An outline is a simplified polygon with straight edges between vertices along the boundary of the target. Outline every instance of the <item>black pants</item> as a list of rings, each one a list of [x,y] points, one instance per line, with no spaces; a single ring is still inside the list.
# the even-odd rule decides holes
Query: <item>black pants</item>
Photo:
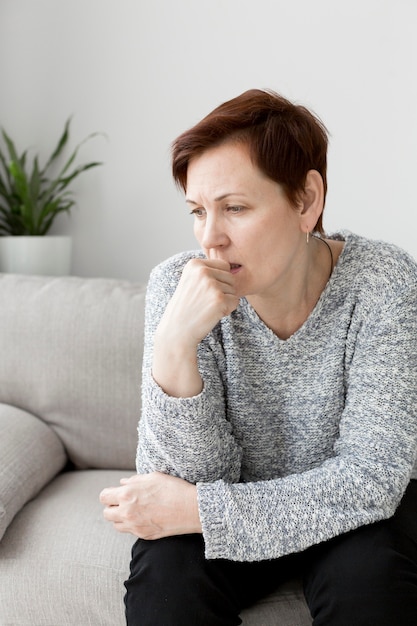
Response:
[[[241,624],[239,616],[241,610],[272,591],[295,574],[303,576],[305,596],[311,612],[314,626],[417,626],[417,481],[412,481],[394,517],[353,531],[311,548],[302,553],[271,561],[251,562],[236,562],[218,559],[209,561],[204,558],[204,543],[201,535],[182,535],[154,541],[137,540],[132,551],[131,575],[126,584],[126,613],[128,626],[229,626]]]

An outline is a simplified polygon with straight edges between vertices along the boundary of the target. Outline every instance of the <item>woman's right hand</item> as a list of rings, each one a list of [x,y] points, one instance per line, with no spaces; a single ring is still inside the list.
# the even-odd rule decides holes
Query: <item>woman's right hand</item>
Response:
[[[197,346],[201,341],[223,317],[229,315],[238,305],[239,299],[235,294],[234,277],[227,262],[222,260],[193,259],[186,264],[176,290],[166,308],[155,334],[154,343],[153,377],[166,393],[178,397],[190,397],[201,392],[202,384],[197,365]]]
[[[158,332],[163,333],[169,338],[175,336],[177,341],[196,347],[204,337],[208,334],[221,318],[228,315],[237,307],[239,300],[235,295],[234,278],[230,271],[230,265],[226,261],[218,260],[192,259],[185,266],[176,290],[168,305],[159,325]]]

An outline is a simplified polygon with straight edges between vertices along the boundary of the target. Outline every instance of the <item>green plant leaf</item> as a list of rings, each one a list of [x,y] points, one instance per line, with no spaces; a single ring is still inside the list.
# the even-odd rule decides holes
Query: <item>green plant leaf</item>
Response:
[[[10,195],[10,191],[7,184],[6,183],[3,179],[3,178],[0,172],[0,196],[7,200],[8,196]]]
[[[33,167],[32,172],[29,183],[29,190],[28,188],[29,196],[29,204],[32,210],[32,223],[37,223],[37,215],[35,215],[39,212],[38,203],[39,199],[42,180],[40,175],[38,161],[38,157],[36,156],[33,161]]]
[[[9,165],[9,171],[14,181],[17,193],[21,197],[24,202],[28,200],[29,196],[29,186],[27,177],[25,172],[20,165],[19,161],[13,160]]]
[[[50,185],[45,191],[45,197],[53,194],[60,193],[67,188],[70,183],[80,174],[85,171],[92,168],[103,164],[100,162],[93,162],[79,166],[74,170],[67,176],[65,177],[61,175],[57,178],[52,181]]]
[[[74,161],[81,147],[88,141],[97,136],[102,135],[102,133],[91,133],[82,141],[78,144],[61,170],[56,178],[62,178]]]
[[[30,169],[26,151],[19,157],[14,143],[3,129],[2,133],[7,149],[8,157],[0,151],[0,235],[43,235],[47,233],[57,215],[63,212],[69,212],[75,202],[69,187],[72,181],[83,172],[103,164],[97,161],[76,166],[71,170],[80,149],[85,142],[102,133],[93,133],[77,145],[70,155],[57,175],[49,174],[49,170],[52,165],[62,154],[69,141],[69,136],[71,117],[65,123],[64,129],[54,150],[42,169],[39,164],[39,156],[35,155]]]
[[[2,134],[4,139],[6,143],[8,150],[10,159],[15,160],[19,160],[18,157],[13,141],[11,139],[3,129]]]
[[[58,197],[44,205],[40,214],[39,215],[39,221],[38,226],[51,214],[57,213],[63,211],[62,206],[70,208],[74,204],[74,200],[67,200],[66,203],[64,198]]]
[[[65,212],[69,212],[74,203],[72,200],[68,202],[57,206],[52,210],[48,211],[48,215],[43,218],[41,228],[39,231],[39,235],[43,235],[47,233],[56,217],[60,213]]]
[[[2,166],[3,171],[6,179],[9,186],[10,188],[10,175],[8,169],[8,164],[5,157],[1,151],[0,149],[0,162]],[[6,188],[7,190],[7,185]]]
[[[68,186],[70,182],[83,172],[94,167],[102,165],[102,162],[92,162],[79,166],[70,174],[66,177],[60,177],[60,181],[61,189],[63,189]]]
[[[0,207],[0,210],[3,214],[3,222],[1,225],[3,231],[10,235],[18,235],[27,234],[21,220],[21,216],[14,213],[11,213],[4,209],[5,208]]]
[[[73,118],[69,117],[65,123],[64,130],[61,136],[55,149],[46,164],[42,171],[42,174],[46,172],[54,161],[60,156],[69,139],[69,134],[71,119]]]

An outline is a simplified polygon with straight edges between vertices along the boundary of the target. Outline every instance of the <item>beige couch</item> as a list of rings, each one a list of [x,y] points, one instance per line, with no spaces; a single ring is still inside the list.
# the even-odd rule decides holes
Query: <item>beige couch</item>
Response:
[[[133,474],[140,404],[140,378],[143,332],[144,286],[116,280],[22,276],[2,274],[0,281],[0,626],[120,626],[124,625],[123,584],[128,574],[132,536],[119,534],[103,518],[98,496],[103,487],[118,484],[120,478]],[[311,622],[299,583],[288,585],[241,615],[246,626],[308,626]]]

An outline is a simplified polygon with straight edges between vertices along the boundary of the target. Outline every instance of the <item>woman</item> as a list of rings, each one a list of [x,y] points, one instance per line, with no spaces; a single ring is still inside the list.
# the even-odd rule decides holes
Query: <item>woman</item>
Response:
[[[223,104],[175,141],[173,148],[173,177],[184,190],[201,252],[180,253],[153,270],[148,286],[143,384],[143,412],[139,427],[137,475],[101,493],[105,516],[120,530],[140,537],[134,547],[126,598],[127,624],[210,626],[240,624],[239,612],[296,572],[303,575],[305,593],[315,626],[415,626],[417,611],[417,486],[415,465],[417,448],[417,268],[413,260],[397,247],[347,233],[325,237],[321,220],[326,194],[327,133],[321,122],[312,113],[272,92],[251,90]]]

